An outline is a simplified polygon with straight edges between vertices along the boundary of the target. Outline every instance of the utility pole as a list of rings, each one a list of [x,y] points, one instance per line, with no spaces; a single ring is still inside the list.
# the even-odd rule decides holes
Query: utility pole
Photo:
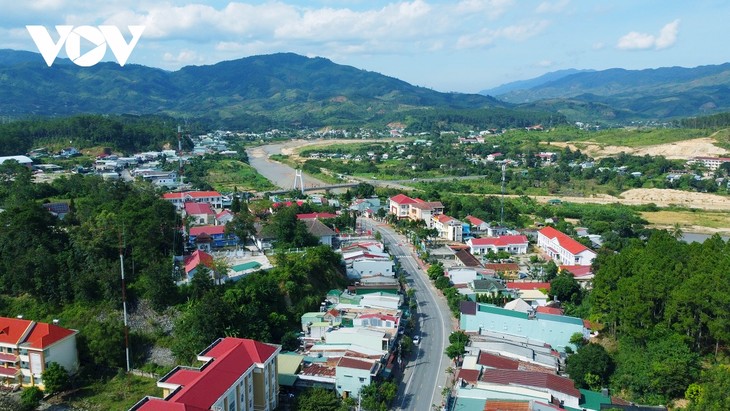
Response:
[[[506,163],[503,163],[501,167],[502,172],[501,189],[501,205],[500,226],[503,227],[504,225],[504,205],[505,185]]]
[[[122,234],[120,232],[119,241],[119,250],[121,274],[122,296],[123,307],[124,323],[125,350],[126,354],[126,371],[130,373],[130,359],[129,346],[128,323],[127,313],[126,296],[126,292],[125,273],[124,266]]]

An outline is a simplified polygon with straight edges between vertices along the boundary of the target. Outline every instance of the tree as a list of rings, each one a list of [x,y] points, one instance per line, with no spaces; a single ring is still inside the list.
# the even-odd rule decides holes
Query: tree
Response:
[[[363,387],[360,391],[361,406],[363,410],[372,411],[386,411],[389,409],[389,405],[395,397],[397,392],[397,385],[390,381],[384,381],[382,382],[373,382],[367,386]]]
[[[730,409],[730,398],[727,394],[730,390],[730,365],[722,364],[712,366],[712,367],[702,372],[700,383],[694,383],[689,386],[685,393],[685,398],[691,401],[687,411],[720,410],[725,410]]]
[[[24,410],[32,410],[37,408],[43,398],[44,394],[42,390],[34,385],[23,390],[21,394],[21,404]]]
[[[336,411],[340,406],[340,400],[334,391],[323,388],[310,388],[303,391],[298,397],[296,401],[296,409],[302,411]]]
[[[55,362],[51,362],[42,374],[42,378],[46,392],[53,394],[62,391],[69,384],[69,376],[67,370],[59,364]]]
[[[575,304],[580,304],[582,298],[581,287],[575,279],[573,275],[567,272],[563,271],[550,282],[551,286],[549,294],[550,298],[556,297],[560,302],[569,302]]]
[[[571,355],[567,359],[567,371],[571,378],[582,388],[599,389],[602,385],[607,383],[614,369],[613,361],[603,346],[596,344],[587,344],[580,347],[577,352]]]
[[[281,340],[282,350],[287,351],[295,351],[300,348],[299,334],[293,331],[289,331],[284,334]]]
[[[241,210],[241,202],[239,196],[234,194],[231,204],[231,211],[234,213],[239,213]]]
[[[227,223],[225,227],[225,234],[233,234],[237,236],[240,244],[245,244],[247,239],[253,236],[256,232],[253,215],[244,207],[241,212],[235,215],[232,220]]]
[[[444,276],[444,269],[443,265],[439,262],[437,263],[432,265],[427,269],[427,273],[430,279],[434,281]]]

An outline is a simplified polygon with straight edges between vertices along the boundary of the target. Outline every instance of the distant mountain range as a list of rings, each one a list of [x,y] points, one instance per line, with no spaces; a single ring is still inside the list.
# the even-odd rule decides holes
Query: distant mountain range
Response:
[[[87,68],[78,67],[66,59],[59,59],[49,68],[38,53],[0,49],[0,116],[16,117],[29,115],[60,116],[78,113],[125,113],[138,114],[161,113],[211,119],[216,122],[236,126],[244,126],[253,122],[270,126],[285,124],[307,126],[377,123],[400,120],[394,113],[423,108],[459,109],[506,108],[512,105],[478,94],[442,93],[409,84],[391,77],[334,63],[325,58],[311,58],[289,53],[256,56],[204,66],[189,66],[173,72],[132,64],[121,67],[117,63],[106,62]]]
[[[535,79],[511,83],[481,92],[524,108],[559,112],[573,120],[593,120],[624,121],[632,119],[666,119],[702,115],[730,110],[730,63],[719,65],[711,65],[692,68],[674,67],[638,70],[611,69],[599,71],[583,71],[565,70],[546,74]]]

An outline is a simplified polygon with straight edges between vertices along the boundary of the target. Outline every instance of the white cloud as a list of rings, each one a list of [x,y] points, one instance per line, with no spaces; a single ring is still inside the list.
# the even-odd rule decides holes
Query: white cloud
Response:
[[[655,44],[657,49],[663,49],[672,46],[676,42],[678,33],[679,25],[680,20],[678,19],[672,22],[665,25],[660,31],[660,33],[656,40]]]
[[[636,32],[631,32],[621,37],[618,42],[616,47],[620,49],[627,50],[663,49],[671,46],[676,42],[678,33],[679,19],[664,25],[657,36],[651,34]]]
[[[163,60],[168,63],[184,64],[199,63],[204,62],[204,58],[198,55],[195,51],[191,50],[182,50],[176,55],[168,52],[163,54]]]
[[[543,1],[536,9],[536,13],[558,13],[562,11],[570,4],[570,0],[559,0],[554,2],[547,1]]]
[[[546,67],[550,67],[554,65],[553,61],[549,60],[542,60],[538,62],[537,62],[536,66],[545,68]]]
[[[491,19],[496,19],[506,13],[513,3],[513,0],[460,0],[452,10],[458,15],[469,14],[480,14],[485,13]]]
[[[549,26],[549,22],[544,20],[509,26],[496,29],[483,29],[476,33],[472,34],[462,35],[457,40],[456,45],[457,49],[476,48],[492,45],[496,40],[501,38],[516,41],[523,41],[540,33]]]

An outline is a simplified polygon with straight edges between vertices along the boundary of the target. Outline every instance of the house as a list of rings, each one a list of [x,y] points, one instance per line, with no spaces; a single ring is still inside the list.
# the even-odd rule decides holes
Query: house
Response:
[[[463,238],[463,227],[461,222],[449,216],[443,214],[433,215],[430,226],[436,229],[439,233],[439,237],[456,242],[462,242]]]
[[[535,307],[539,306],[543,306],[547,304],[548,298],[547,292],[549,291],[551,286],[549,282],[507,282],[505,285],[508,289],[516,291],[516,294],[521,298]]]
[[[700,163],[710,171],[716,171],[723,163],[730,162],[730,158],[712,157],[695,157],[692,161]]]
[[[488,270],[466,267],[456,267],[447,270],[445,273],[449,278],[451,283],[455,285],[462,284],[468,284],[477,280],[481,280],[485,278],[493,278],[493,272]]]
[[[338,394],[346,398],[352,397],[359,398],[360,391],[363,387],[368,386],[377,375],[380,369],[380,364],[379,362],[366,359],[342,356],[337,364],[336,371],[336,390]]]
[[[595,258],[597,254],[584,245],[552,227],[546,227],[538,231],[538,246],[544,250],[550,258],[554,259],[559,265],[575,265],[590,266]]]
[[[226,234],[224,226],[204,225],[206,226],[201,226],[191,227],[188,234],[188,243],[200,250],[205,250],[209,251],[213,248],[218,248],[228,246],[235,246],[239,241],[238,237],[234,234]]]
[[[591,288],[591,284],[594,277],[594,274],[591,266],[573,265],[561,265],[558,270],[562,271],[569,272],[575,279],[583,288]]]
[[[190,281],[197,272],[200,266],[203,266],[212,271],[214,268],[214,260],[213,256],[205,252],[200,250],[196,250],[189,256],[185,257],[184,261],[184,265],[186,277],[183,281]]]
[[[175,411],[179,410],[272,411],[278,407],[279,390],[277,358],[282,347],[247,339],[227,337],[217,340],[197,356],[198,360],[205,363],[200,367],[178,366],[161,378],[156,385],[163,389],[163,398],[147,396],[131,407],[129,411]]]
[[[474,238],[467,240],[466,244],[470,246],[470,252],[475,255],[480,254],[488,254],[490,251],[495,254],[502,251],[512,254],[526,254],[527,252],[529,243],[527,237],[523,235],[510,235],[506,236],[481,238]]]
[[[475,280],[469,283],[469,287],[475,296],[487,295],[492,296],[496,296],[502,294],[506,294],[508,290],[506,288],[498,279],[487,277]]]
[[[210,204],[212,208],[223,209],[223,197],[218,191],[188,191],[186,192],[175,192],[163,194],[163,199],[169,201],[179,209],[183,208],[186,202],[206,203]]]
[[[455,256],[457,261],[464,267],[481,268],[483,267],[480,261],[466,249],[463,249],[456,251]]]
[[[55,202],[51,203],[45,203],[41,205],[53,215],[62,221],[65,217],[65,216],[71,212],[69,203],[61,202]]]
[[[358,279],[365,276],[370,276],[379,274],[387,276],[394,277],[395,273],[394,262],[389,258],[360,258],[353,261],[350,269],[347,270],[347,277],[354,279]]]
[[[571,379],[557,375],[540,372],[502,369],[485,369],[482,373],[478,387],[495,392],[494,399],[513,399],[516,390],[518,395],[530,398],[541,398],[550,403],[553,398],[565,407],[579,409],[581,398],[581,394]]]
[[[431,223],[433,216],[442,214],[444,208],[442,202],[427,202],[418,198],[413,199],[403,194],[399,194],[389,199],[389,213],[395,215],[398,219],[408,218],[414,221],[420,220],[425,221],[428,227],[431,227]]]
[[[471,225],[474,232],[482,232],[486,231],[489,227],[488,223],[476,217],[469,215],[465,217],[465,219]]]
[[[588,338],[589,332],[585,327],[582,319],[574,317],[553,315],[544,313],[529,314],[498,307],[490,304],[486,304],[469,301],[462,301],[460,307],[460,328],[467,332],[474,332],[480,334],[499,334],[508,335],[549,344],[554,350],[563,351],[567,346],[577,349],[570,341],[572,334],[579,333]]]
[[[0,379],[8,384],[19,384],[25,386],[37,386],[43,390],[42,373],[50,363],[55,362],[62,366],[69,374],[73,375],[78,371],[79,365],[76,338],[78,331],[64,328],[54,324],[43,323],[17,318],[0,317]]]
[[[183,206],[183,217],[189,217],[192,224],[199,225],[211,225],[216,223],[216,214],[208,203],[185,202]]]
[[[302,220],[306,226],[308,232],[319,240],[320,244],[327,245],[331,247],[333,245],[333,241],[337,234],[336,232],[320,221],[315,218],[311,219]]]
[[[379,198],[373,197],[374,198],[355,199],[351,205],[350,204],[349,210],[354,211],[371,218],[382,208],[381,202]]]
[[[225,225],[233,220],[235,216],[230,210],[226,209],[215,215],[215,221],[216,225],[220,225],[225,226]]]

